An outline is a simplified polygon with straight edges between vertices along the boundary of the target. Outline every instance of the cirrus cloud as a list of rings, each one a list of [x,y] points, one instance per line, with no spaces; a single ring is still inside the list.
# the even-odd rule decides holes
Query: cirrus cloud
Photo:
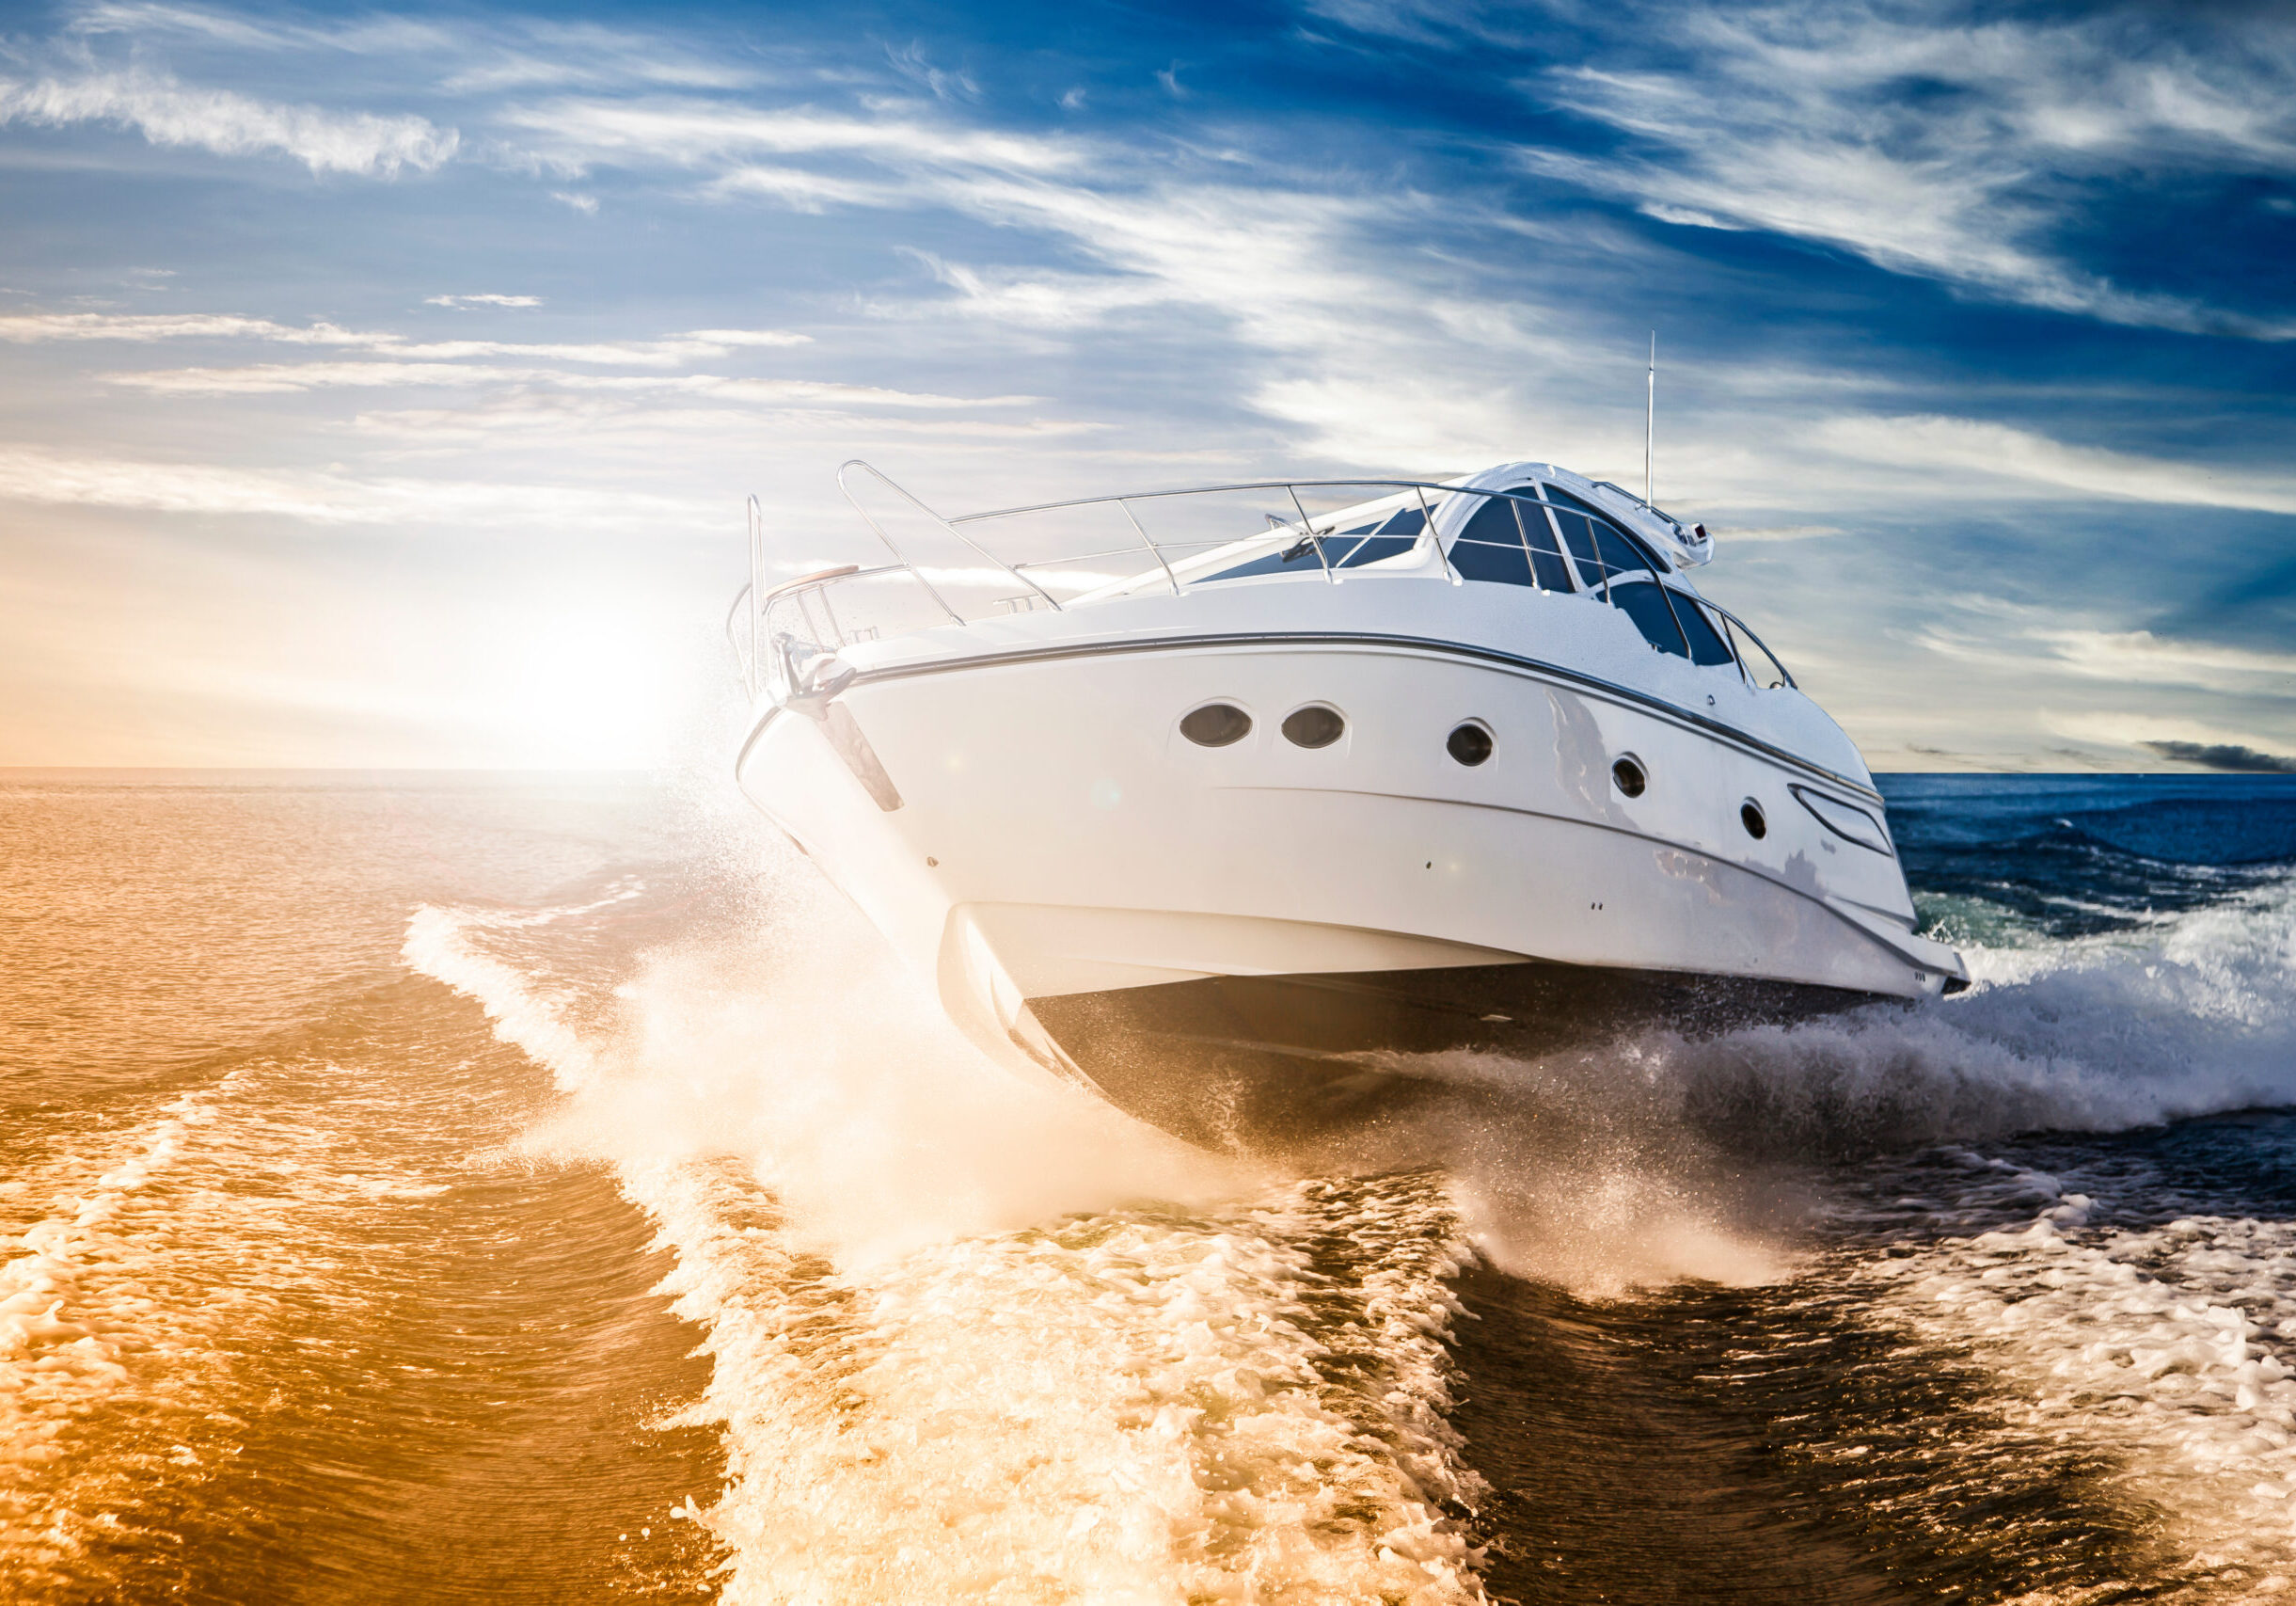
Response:
[[[202,149],[222,155],[284,154],[306,165],[311,172],[393,178],[403,170],[434,171],[455,155],[460,133],[410,114],[382,116],[262,102],[228,90],[195,87],[141,69],[23,81],[0,80],[0,122],[52,127],[95,122],[133,129],[155,146]]]

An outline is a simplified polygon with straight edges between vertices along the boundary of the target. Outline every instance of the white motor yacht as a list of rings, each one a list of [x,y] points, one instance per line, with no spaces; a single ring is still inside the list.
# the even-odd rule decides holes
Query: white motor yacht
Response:
[[[1693,1033],[1883,999],[1916,1000],[1967,985],[1958,955],[1921,934],[1877,792],[1857,748],[1738,619],[1701,596],[1686,572],[1710,559],[1711,538],[1620,488],[1542,463],[1512,463],[1461,480],[1261,483],[1101,497],[944,517],[858,462],[839,478],[891,558],[771,583],[768,544],[752,501],[752,581],[728,619],[753,701],[738,782],[935,989],[949,1016],[995,1055],[1089,1087],[1116,1105],[1197,1142],[1221,1145],[1323,1129],[1406,1095],[1457,1049],[1526,1056],[1655,1022]]]

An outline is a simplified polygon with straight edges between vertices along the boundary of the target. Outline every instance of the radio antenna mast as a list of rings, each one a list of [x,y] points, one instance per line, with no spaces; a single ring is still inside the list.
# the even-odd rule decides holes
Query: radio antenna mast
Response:
[[[1645,507],[1655,507],[1655,330],[1651,331],[1646,405]]]

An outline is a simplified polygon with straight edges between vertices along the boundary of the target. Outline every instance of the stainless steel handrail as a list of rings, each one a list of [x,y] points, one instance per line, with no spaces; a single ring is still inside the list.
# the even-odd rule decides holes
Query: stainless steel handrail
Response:
[[[1000,568],[1041,596],[1056,612],[1062,609],[1060,603],[1035,582],[954,528],[953,522],[944,518],[892,479],[862,459],[851,459],[839,467],[837,480],[841,492],[899,562],[958,625],[967,622],[914,567],[854,494],[847,480],[847,471],[858,469],[866,472],[929,518],[942,525],[977,555]]]
[[[808,591],[818,596],[831,643],[847,644],[826,593],[830,583],[900,572],[913,579],[950,621],[961,627],[970,623],[922,572],[857,498],[847,477],[856,469],[865,472],[1057,612],[1063,604],[1025,571],[1145,551],[1151,556],[1176,596],[1188,590],[1167,553],[1172,549],[1241,545],[1237,539],[1160,541],[1148,533],[1131,502],[1237,492],[1283,491],[1299,517],[1295,525],[1268,513],[1269,533],[1296,530],[1313,546],[1327,584],[1340,580],[1322,538],[1335,529],[1337,516],[1309,516],[1299,493],[1305,488],[1411,492],[1421,517],[1420,533],[1433,543],[1448,580],[1456,585],[1464,580],[1435,525],[1444,497],[1500,498],[1591,518],[1643,549],[1650,543],[1608,513],[1585,502],[1549,501],[1544,484],[1488,489],[1415,479],[1368,478],[1238,482],[1106,494],[942,517],[865,460],[852,459],[839,467],[838,487],[892,555],[894,563],[872,566],[847,565],[762,588],[762,516],[755,496],[749,500],[752,580],[728,612],[728,632],[744,596],[752,602],[749,651],[744,660],[745,682],[753,693],[763,672],[759,652],[767,612],[777,600],[794,592],[807,630],[815,628],[805,603]],[[1015,564],[1005,562],[958,527],[994,519],[1115,503],[1141,539],[1141,546]],[[1781,659],[1738,616],[1666,578],[1672,566],[1660,563],[1648,578],[1666,591],[1725,620],[1724,640],[1747,684],[1761,689],[1733,628],[1766,659],[1785,688],[1799,689]],[[1611,565],[1598,557],[1592,567],[1602,599],[1610,600]],[[1568,564],[1587,595],[1597,594],[1574,556]]]

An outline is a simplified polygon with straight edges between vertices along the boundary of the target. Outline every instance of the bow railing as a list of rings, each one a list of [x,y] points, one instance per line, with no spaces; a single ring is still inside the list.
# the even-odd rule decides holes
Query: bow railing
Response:
[[[1056,611],[1123,596],[1186,593],[1194,586],[1269,565],[1320,575],[1331,585],[1382,576],[1362,566],[1432,542],[1446,579],[1461,581],[1462,546],[1480,558],[1495,544],[1466,535],[1470,517],[1449,517],[1457,501],[1514,502],[1524,582],[1623,602],[1627,582],[1655,584],[1687,639],[1699,639],[1682,611],[1704,613],[1750,686],[1794,687],[1792,674],[1737,616],[1667,579],[1671,565],[1650,557],[1649,542],[1591,503],[1537,486],[1487,490],[1414,479],[1328,479],[1242,482],[1093,496],[943,517],[872,466],[856,459],[840,467],[838,485],[893,560],[878,565],[845,564],[774,582],[768,580],[762,511],[755,496],[747,504],[752,577],[725,621],[747,690],[784,699],[806,690],[808,664],[859,642],[1043,609]],[[891,495],[892,504],[873,511],[855,491],[861,474]],[[993,522],[1005,533],[994,551],[978,535]],[[1343,504],[1315,513],[1308,506],[1345,493]],[[1152,535],[1144,507],[1164,527]],[[1548,533],[1534,551],[1532,530]]]

